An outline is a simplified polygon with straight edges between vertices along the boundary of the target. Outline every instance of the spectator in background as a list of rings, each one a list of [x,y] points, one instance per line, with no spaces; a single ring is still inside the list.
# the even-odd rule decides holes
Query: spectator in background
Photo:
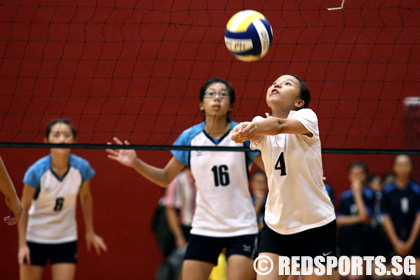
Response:
[[[156,274],[156,280],[176,280],[180,278],[182,268],[182,264],[192,227],[192,221],[195,209],[196,187],[191,173],[188,168],[184,168],[166,188],[164,197],[159,203],[164,206],[165,210],[163,214],[165,218],[164,225],[159,226],[168,232],[164,232],[160,239],[159,239],[166,253],[166,260],[160,265]],[[223,253],[218,260],[218,264],[213,269],[209,279],[219,280],[226,278],[226,259]],[[166,236],[166,240],[162,239]],[[167,251],[171,248],[170,252]]]
[[[393,164],[393,168],[395,175],[395,181],[387,185],[384,190],[382,199],[383,227],[387,235],[390,242],[389,251],[389,255],[397,255],[404,257],[408,255],[413,255],[416,259],[416,274],[419,275],[420,265],[420,241],[418,237],[420,230],[420,186],[415,183],[411,178],[411,173],[413,169],[412,161],[410,157],[406,155],[397,155]]]
[[[373,191],[374,195],[374,201],[373,214],[371,222],[372,228],[375,230],[381,227],[383,221],[380,209],[381,206],[382,192],[383,187],[380,176],[376,174],[370,174],[367,179],[367,183],[369,188]]]
[[[193,217],[195,209],[196,187],[192,176],[189,169],[185,168],[182,172],[178,174],[176,178],[168,186],[166,190],[165,199],[166,214],[169,226],[175,238],[176,247],[179,248],[186,247],[189,237]]]
[[[351,185],[351,189],[346,191],[341,194],[339,208],[337,216],[337,224],[339,228],[338,243],[338,251],[340,256],[363,256],[368,255],[369,238],[365,238],[370,235],[370,217],[373,213],[374,197],[373,191],[366,187],[367,171],[367,165],[363,162],[359,161],[351,164],[348,171],[348,179]],[[364,276],[354,275],[349,275],[348,279],[363,279]]]
[[[155,235],[156,241],[160,251],[165,258],[169,256],[171,252],[175,249],[175,242],[174,237],[169,227],[166,215],[165,200],[165,195],[163,194],[159,201],[154,214],[151,227],[152,231]]]
[[[382,181],[382,188],[383,188],[388,185],[395,181],[395,174],[392,172],[388,172],[383,176]]]
[[[335,196],[333,188],[328,184],[327,184],[324,179],[324,184],[329,197],[333,205],[335,205]]]
[[[184,168],[167,187],[165,194],[164,201],[166,221],[170,231],[171,239],[175,242],[171,252],[167,256],[167,260],[160,265],[157,273],[156,280],[175,280],[179,278],[182,267],[183,258],[185,254],[185,250],[189,240],[192,221],[195,209],[196,186],[188,168]]]
[[[383,229],[383,217],[381,211],[382,194],[383,186],[380,175],[375,174],[369,174],[367,181],[369,187],[374,193],[374,202],[373,213],[371,221],[371,227],[372,231],[370,237],[369,255],[377,257],[378,256],[383,256],[387,257],[389,249],[384,245],[388,243],[387,237]],[[377,275],[371,276],[376,280]],[[373,270],[373,274],[375,274],[375,270]]]

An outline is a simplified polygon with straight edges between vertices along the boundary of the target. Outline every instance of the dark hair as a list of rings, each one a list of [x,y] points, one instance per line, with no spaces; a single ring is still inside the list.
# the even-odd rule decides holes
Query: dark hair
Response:
[[[233,105],[235,101],[235,93],[234,89],[231,84],[227,81],[218,77],[214,77],[214,78],[207,80],[203,85],[200,90],[200,102],[203,102],[206,89],[211,85],[215,83],[221,83],[225,85],[229,95],[231,104]]]
[[[296,75],[291,74],[287,74],[295,78],[299,81],[300,85],[300,98],[304,101],[304,105],[300,108],[298,109],[307,108],[309,104],[311,99],[311,95],[309,90],[306,84],[301,78]]]
[[[382,177],[382,184],[383,184],[388,180],[393,181],[395,180],[395,174],[392,172],[386,172]],[[391,177],[391,180],[390,179]]]
[[[53,126],[58,123],[62,123],[68,125],[72,132],[74,138],[75,137],[76,137],[77,132],[74,126],[71,122],[70,120],[66,119],[54,119],[47,125],[46,132],[46,137],[48,140],[49,135],[51,132]]]
[[[378,178],[381,182],[381,180],[380,176],[374,173],[372,173],[367,176],[367,180],[366,181],[370,184],[376,179],[374,178]]]
[[[358,167],[362,169],[367,176],[368,174],[368,168],[365,162],[361,161],[356,161],[352,163],[351,164],[348,169],[348,173],[349,172],[354,168]]]

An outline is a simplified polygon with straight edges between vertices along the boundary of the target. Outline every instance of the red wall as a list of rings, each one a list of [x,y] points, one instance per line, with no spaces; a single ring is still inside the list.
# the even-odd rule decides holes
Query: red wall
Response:
[[[202,119],[198,106],[198,91],[203,81],[214,76],[227,78],[237,90],[237,100],[232,117],[239,122],[269,111],[265,103],[265,89],[282,73],[296,73],[306,81],[312,93],[311,107],[318,115],[323,148],[404,149],[413,147],[419,136],[407,133],[403,99],[420,93],[420,55],[419,34],[420,2],[408,0],[370,1],[362,0],[346,1],[344,10],[329,11],[325,8],[341,5],[339,0],[269,1],[171,1],[167,0],[155,1],[17,1],[2,1],[0,12],[0,142],[42,142],[45,125],[53,118],[62,117],[71,118],[79,131],[78,143],[105,143],[115,136],[130,140],[131,144],[170,145],[181,131]],[[103,150],[74,150],[77,154],[89,160],[98,173],[92,182],[95,206],[95,230],[105,238],[110,251],[100,257],[86,251],[81,227],[78,279],[152,279],[157,265],[162,259],[150,230],[150,224],[154,209],[162,191],[130,170],[108,160]],[[262,12],[272,24],[275,39],[267,56],[257,62],[245,63],[235,60],[223,44],[224,26],[233,14],[242,9],[254,9]],[[385,155],[361,155],[323,154],[325,175],[338,194],[348,187],[346,171],[351,161],[361,159],[367,162],[372,172],[382,174],[390,170],[393,156]],[[1,148],[0,152],[20,194],[24,171],[48,150]],[[2,225],[0,229],[0,279],[16,279],[18,274],[16,229]],[[139,151],[139,155],[148,162],[163,167],[170,157],[168,151]],[[0,214],[7,215],[6,207],[0,204]]]

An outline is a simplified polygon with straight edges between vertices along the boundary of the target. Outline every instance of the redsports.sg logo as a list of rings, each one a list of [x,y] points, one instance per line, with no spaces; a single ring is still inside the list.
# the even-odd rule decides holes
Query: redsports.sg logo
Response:
[[[332,275],[335,268],[341,276],[356,275],[365,275],[369,276],[373,275],[382,276],[399,276],[403,275],[410,276],[415,275],[416,269],[414,257],[410,256],[403,258],[399,256],[395,256],[391,259],[390,266],[392,267],[387,267],[385,256],[379,256],[375,257],[371,256],[357,257],[358,256],[351,257],[343,256],[339,258],[326,254],[323,256],[318,256],[314,258],[310,257],[278,257],[278,271],[273,271],[274,263],[270,257],[263,255],[259,256],[254,262],[254,269],[258,275],[267,275],[274,272],[278,275],[310,275],[314,274],[319,276],[324,275]]]

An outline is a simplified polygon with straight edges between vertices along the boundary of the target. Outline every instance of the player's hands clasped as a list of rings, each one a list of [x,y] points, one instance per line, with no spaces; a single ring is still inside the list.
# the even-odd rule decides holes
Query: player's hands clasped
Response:
[[[252,122],[243,122],[234,127],[234,128],[232,132],[232,140],[237,143],[242,143],[248,140],[257,135],[257,130],[258,132],[257,126]]]
[[[397,239],[399,240],[394,241],[393,244],[392,244],[395,251],[399,256],[403,257],[407,256],[410,252],[412,248],[412,246],[409,246],[408,242],[404,242],[404,241]]]
[[[106,152],[108,153],[108,157],[109,159],[114,160],[124,165],[129,167],[133,167],[137,159],[137,155],[135,151],[136,150],[128,149],[117,149],[115,150],[111,149],[107,149]],[[119,139],[115,137],[113,139],[115,143],[121,145],[126,144],[124,145],[129,145],[129,142],[125,139],[124,143]],[[106,143],[109,144],[113,144],[110,142]]]

